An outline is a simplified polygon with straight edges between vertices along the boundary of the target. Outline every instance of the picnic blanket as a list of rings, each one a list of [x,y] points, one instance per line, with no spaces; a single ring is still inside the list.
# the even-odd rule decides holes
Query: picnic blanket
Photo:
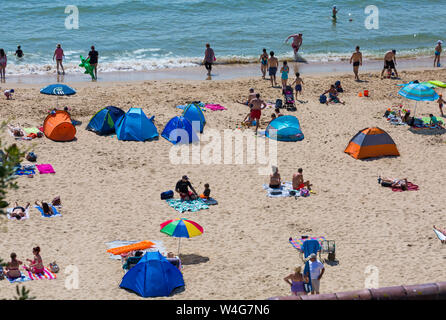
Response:
[[[30,127],[28,128],[23,128],[23,130],[27,135],[32,133],[36,134],[40,132],[40,130],[36,127]]]
[[[36,166],[40,174],[45,174],[56,173],[54,169],[51,164],[41,164]]]
[[[317,240],[319,243],[321,247],[324,240],[326,240],[325,237],[321,236],[322,237],[309,237],[305,239],[299,238],[294,238],[290,237],[289,240],[290,244],[296,249],[301,252],[303,252],[303,245],[304,241],[309,240]]]
[[[212,110],[213,111],[226,110],[228,109],[224,107],[219,104],[207,104],[206,103],[205,108]]]
[[[180,199],[165,199],[169,206],[170,206],[180,213],[182,213],[186,211],[196,212],[204,209],[208,209],[210,207],[201,199],[200,199],[184,201]]]
[[[437,235],[438,239],[442,241],[446,241],[446,236],[442,233],[439,231],[435,229],[433,229],[434,233]]]
[[[110,249],[116,248],[134,244],[142,242],[140,241],[142,240],[128,241],[117,240],[105,243],[107,248]],[[152,247],[139,251],[146,252],[154,252],[158,251],[162,253],[167,251],[166,250],[162,241],[158,240],[149,240],[154,244]],[[114,255],[111,253],[109,253],[109,257],[114,260],[121,260],[121,256],[119,255]]]
[[[408,125],[404,122],[403,122],[401,118],[393,114],[389,114],[389,117],[388,115],[387,120],[390,124],[395,125]]]
[[[295,195],[290,195],[290,191],[292,191],[293,190],[291,182],[283,182],[280,188],[275,189],[271,188],[270,188],[268,184],[263,184],[263,189],[267,191],[267,196],[272,197],[283,197],[300,196],[300,194],[297,190]]]
[[[42,216],[42,217],[49,218],[55,217],[57,216],[61,216],[61,212],[60,214],[55,207],[56,206],[51,205],[51,206],[53,210],[54,214],[50,216],[51,215],[48,215],[44,214],[43,209],[39,206],[34,206],[34,208],[38,209]]]
[[[407,183],[408,190],[406,191],[418,191],[419,187],[419,186],[414,184],[410,182]],[[405,191],[401,188],[394,187],[393,189],[392,187],[392,191],[397,192],[401,192]]]
[[[17,220],[17,218],[9,216],[12,214],[14,208],[9,208],[5,211],[7,211],[7,218],[11,220]],[[30,219],[29,218],[29,208],[25,210],[25,217],[22,217],[20,220]]]
[[[47,279],[49,280],[56,279],[56,274],[55,274],[48,269],[47,267],[44,267],[44,271],[42,273],[36,274],[26,270],[25,273],[30,279],[31,280],[40,280]]]

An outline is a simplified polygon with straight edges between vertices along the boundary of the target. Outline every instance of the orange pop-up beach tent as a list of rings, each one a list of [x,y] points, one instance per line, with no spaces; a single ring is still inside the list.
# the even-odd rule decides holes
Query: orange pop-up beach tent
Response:
[[[76,127],[72,124],[70,115],[66,111],[57,110],[56,112],[47,116],[44,122],[43,127],[43,131],[46,137],[52,140],[57,141],[70,141],[74,139],[76,132]]]
[[[385,131],[379,128],[375,127],[371,127],[359,131],[350,141],[347,147],[344,152],[349,154],[353,157],[357,159],[362,159],[367,158],[389,156],[400,156],[394,141]]]

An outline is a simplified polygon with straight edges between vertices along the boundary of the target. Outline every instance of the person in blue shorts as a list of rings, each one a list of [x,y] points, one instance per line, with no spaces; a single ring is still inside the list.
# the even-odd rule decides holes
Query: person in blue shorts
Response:
[[[298,100],[298,94],[302,94],[302,86],[304,83],[302,79],[301,77],[300,79],[300,73],[297,72],[295,75],[296,75],[296,79],[293,81],[292,86],[295,85],[295,99]]]
[[[271,83],[273,87],[276,86],[277,86],[276,78],[276,74],[278,69],[278,63],[279,65],[278,59],[274,56],[274,52],[272,50],[270,53],[270,57],[268,60],[268,67]]]

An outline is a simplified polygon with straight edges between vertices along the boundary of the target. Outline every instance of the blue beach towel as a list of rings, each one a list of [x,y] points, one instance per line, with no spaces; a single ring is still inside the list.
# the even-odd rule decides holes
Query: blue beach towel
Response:
[[[45,215],[42,208],[38,206],[34,206],[34,208],[38,209],[42,216],[42,217],[49,218],[55,217],[57,216],[61,216],[61,215],[53,205],[51,205],[52,210],[53,208],[54,215],[50,216],[49,215]]]
[[[24,282],[32,280],[22,272],[21,273],[21,277],[13,279],[11,279],[5,276],[9,281],[11,283],[19,283]]]
[[[310,240],[305,240],[302,247],[304,255],[304,258],[308,258],[312,253],[316,254],[320,251],[321,247],[319,241],[317,240],[308,239]]]
[[[312,291],[311,275],[310,272],[309,261],[306,261],[304,269],[303,275],[308,275],[308,280],[307,284],[305,281],[304,286],[304,290],[308,293]]]
[[[170,206],[180,213],[187,211],[196,212],[204,209],[208,209],[210,207],[206,204],[205,204],[203,200],[199,199],[195,200],[183,201],[180,199],[167,199],[166,201],[168,204]]]

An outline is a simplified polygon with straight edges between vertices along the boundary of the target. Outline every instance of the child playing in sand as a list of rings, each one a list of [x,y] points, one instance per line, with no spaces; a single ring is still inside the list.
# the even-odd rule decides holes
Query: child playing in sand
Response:
[[[12,100],[12,94],[14,93],[14,89],[8,89],[10,90],[6,90],[4,91],[4,95],[5,95],[7,100]]]
[[[322,94],[324,95],[328,93],[329,94],[329,98],[327,102],[326,101],[327,106],[329,102],[331,102],[345,104],[345,102],[341,101],[338,97],[338,91],[337,91],[335,86],[333,85],[331,85],[330,89],[329,89]]]
[[[304,83],[302,79],[301,77],[300,79],[300,73],[297,72],[295,75],[296,75],[296,78],[291,85],[291,86],[295,85],[295,98],[297,101],[298,94],[302,94],[302,86]]]
[[[284,60],[283,65],[280,71],[282,75],[281,74],[282,84],[283,89],[285,89],[287,85],[288,75],[289,71],[290,71],[286,61],[285,62]]]
[[[201,195],[200,194],[200,198],[205,199],[209,199],[211,190],[210,191],[209,184],[207,183],[204,185],[205,189]]]
[[[442,117],[444,117],[443,110],[442,111],[443,105],[446,101],[443,100],[442,95],[443,94],[439,94],[439,100],[438,98],[437,102],[439,105],[440,112]]]

